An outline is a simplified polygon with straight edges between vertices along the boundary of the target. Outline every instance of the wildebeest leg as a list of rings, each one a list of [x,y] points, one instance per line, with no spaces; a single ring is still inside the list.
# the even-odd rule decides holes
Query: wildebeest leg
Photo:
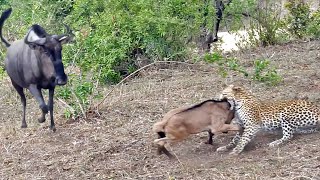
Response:
[[[49,91],[49,99],[48,103],[50,114],[50,121],[51,119],[50,124],[50,129],[53,130],[54,133],[56,130],[54,121],[53,116],[53,102],[54,104],[53,100],[54,92],[54,88],[50,88]]]
[[[37,120],[41,123],[43,123],[45,120],[45,116],[48,112],[48,107],[45,103],[42,95],[41,89],[38,88],[37,85],[32,85],[34,84],[30,85],[28,89],[29,89],[30,93],[34,96],[39,104],[39,106],[42,111],[42,116]]]
[[[218,36],[217,36],[220,24],[220,22],[222,19],[223,12],[224,8],[224,4],[223,4],[222,0],[217,0],[215,1],[216,15],[215,31],[214,39],[213,37],[212,43],[213,42],[217,42],[218,40]]]
[[[20,96],[22,105],[23,105],[23,116],[21,128],[25,128],[27,127],[26,118],[25,120],[26,108],[26,99],[25,95],[23,91],[23,88],[18,85],[13,81],[11,80],[14,87]]]

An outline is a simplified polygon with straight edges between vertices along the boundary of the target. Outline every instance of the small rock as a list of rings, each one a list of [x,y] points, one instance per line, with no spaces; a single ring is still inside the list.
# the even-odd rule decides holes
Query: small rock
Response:
[[[269,176],[272,178],[276,177],[277,176],[276,173],[273,173]]]
[[[289,176],[289,174],[290,173],[286,172],[282,171],[284,172],[280,172],[279,176],[284,177]]]
[[[46,166],[50,166],[54,164],[53,163],[52,161],[46,161],[45,164]]]
[[[62,169],[67,171],[68,170],[72,169],[71,168],[70,166],[63,166]]]

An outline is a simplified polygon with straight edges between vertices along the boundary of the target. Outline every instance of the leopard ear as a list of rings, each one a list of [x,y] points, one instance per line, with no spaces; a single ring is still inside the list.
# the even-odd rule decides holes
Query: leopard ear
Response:
[[[235,91],[241,91],[242,88],[238,86],[235,86],[231,88]]]

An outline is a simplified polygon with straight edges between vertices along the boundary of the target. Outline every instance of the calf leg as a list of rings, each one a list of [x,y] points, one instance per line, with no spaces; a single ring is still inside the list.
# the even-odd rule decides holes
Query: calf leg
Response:
[[[39,106],[42,111],[42,116],[37,120],[41,123],[43,123],[45,120],[45,116],[48,112],[48,107],[45,103],[42,95],[41,89],[40,89],[35,85],[30,85],[28,89],[29,89],[30,93],[34,96],[39,104]]]
[[[214,135],[211,131],[210,129],[208,132],[208,141],[205,143],[208,144],[212,145],[213,143],[213,137]]]
[[[162,144],[157,143],[159,144],[157,144],[158,148],[157,153],[160,155],[163,153],[167,155],[170,159],[172,159],[175,157],[165,148],[164,143]],[[164,132],[158,132],[159,139],[164,138],[166,137]]]
[[[23,105],[23,116],[21,128],[25,128],[27,127],[26,118],[25,120],[26,108],[26,99],[25,95],[23,91],[23,88],[18,85],[13,81],[11,80],[14,87],[20,96],[22,105]]]
[[[54,104],[53,100],[54,92],[54,88],[50,88],[49,91],[49,102],[48,102],[50,114],[50,121],[51,119],[50,124],[50,128],[54,133],[56,130],[53,116],[53,104]]]

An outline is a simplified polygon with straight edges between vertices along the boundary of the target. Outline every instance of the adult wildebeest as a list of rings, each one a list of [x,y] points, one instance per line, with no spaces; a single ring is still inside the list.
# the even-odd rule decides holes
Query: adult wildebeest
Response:
[[[42,116],[37,120],[41,123],[45,121],[45,116],[50,110],[50,120],[51,118],[50,128],[55,132],[56,130],[53,115],[53,102],[54,90],[56,85],[65,85],[67,82],[67,76],[64,71],[64,67],[62,61],[62,57],[61,53],[63,44],[69,41],[72,37],[66,34],[60,35],[53,35],[47,34],[45,30],[40,26],[36,24],[32,25],[24,39],[22,39],[15,41],[11,44],[4,39],[2,35],[2,28],[5,20],[10,16],[12,9],[10,8],[2,13],[0,20],[0,38],[7,48],[7,55],[5,61],[5,68],[11,80],[12,84],[20,96],[23,107],[23,111],[22,128],[26,128],[27,124],[25,119],[26,107],[26,98],[23,90],[24,88],[28,89],[38,102],[42,112]],[[42,94],[41,89],[49,89],[49,98],[48,105],[45,104]],[[69,27],[68,30],[70,32]]]

